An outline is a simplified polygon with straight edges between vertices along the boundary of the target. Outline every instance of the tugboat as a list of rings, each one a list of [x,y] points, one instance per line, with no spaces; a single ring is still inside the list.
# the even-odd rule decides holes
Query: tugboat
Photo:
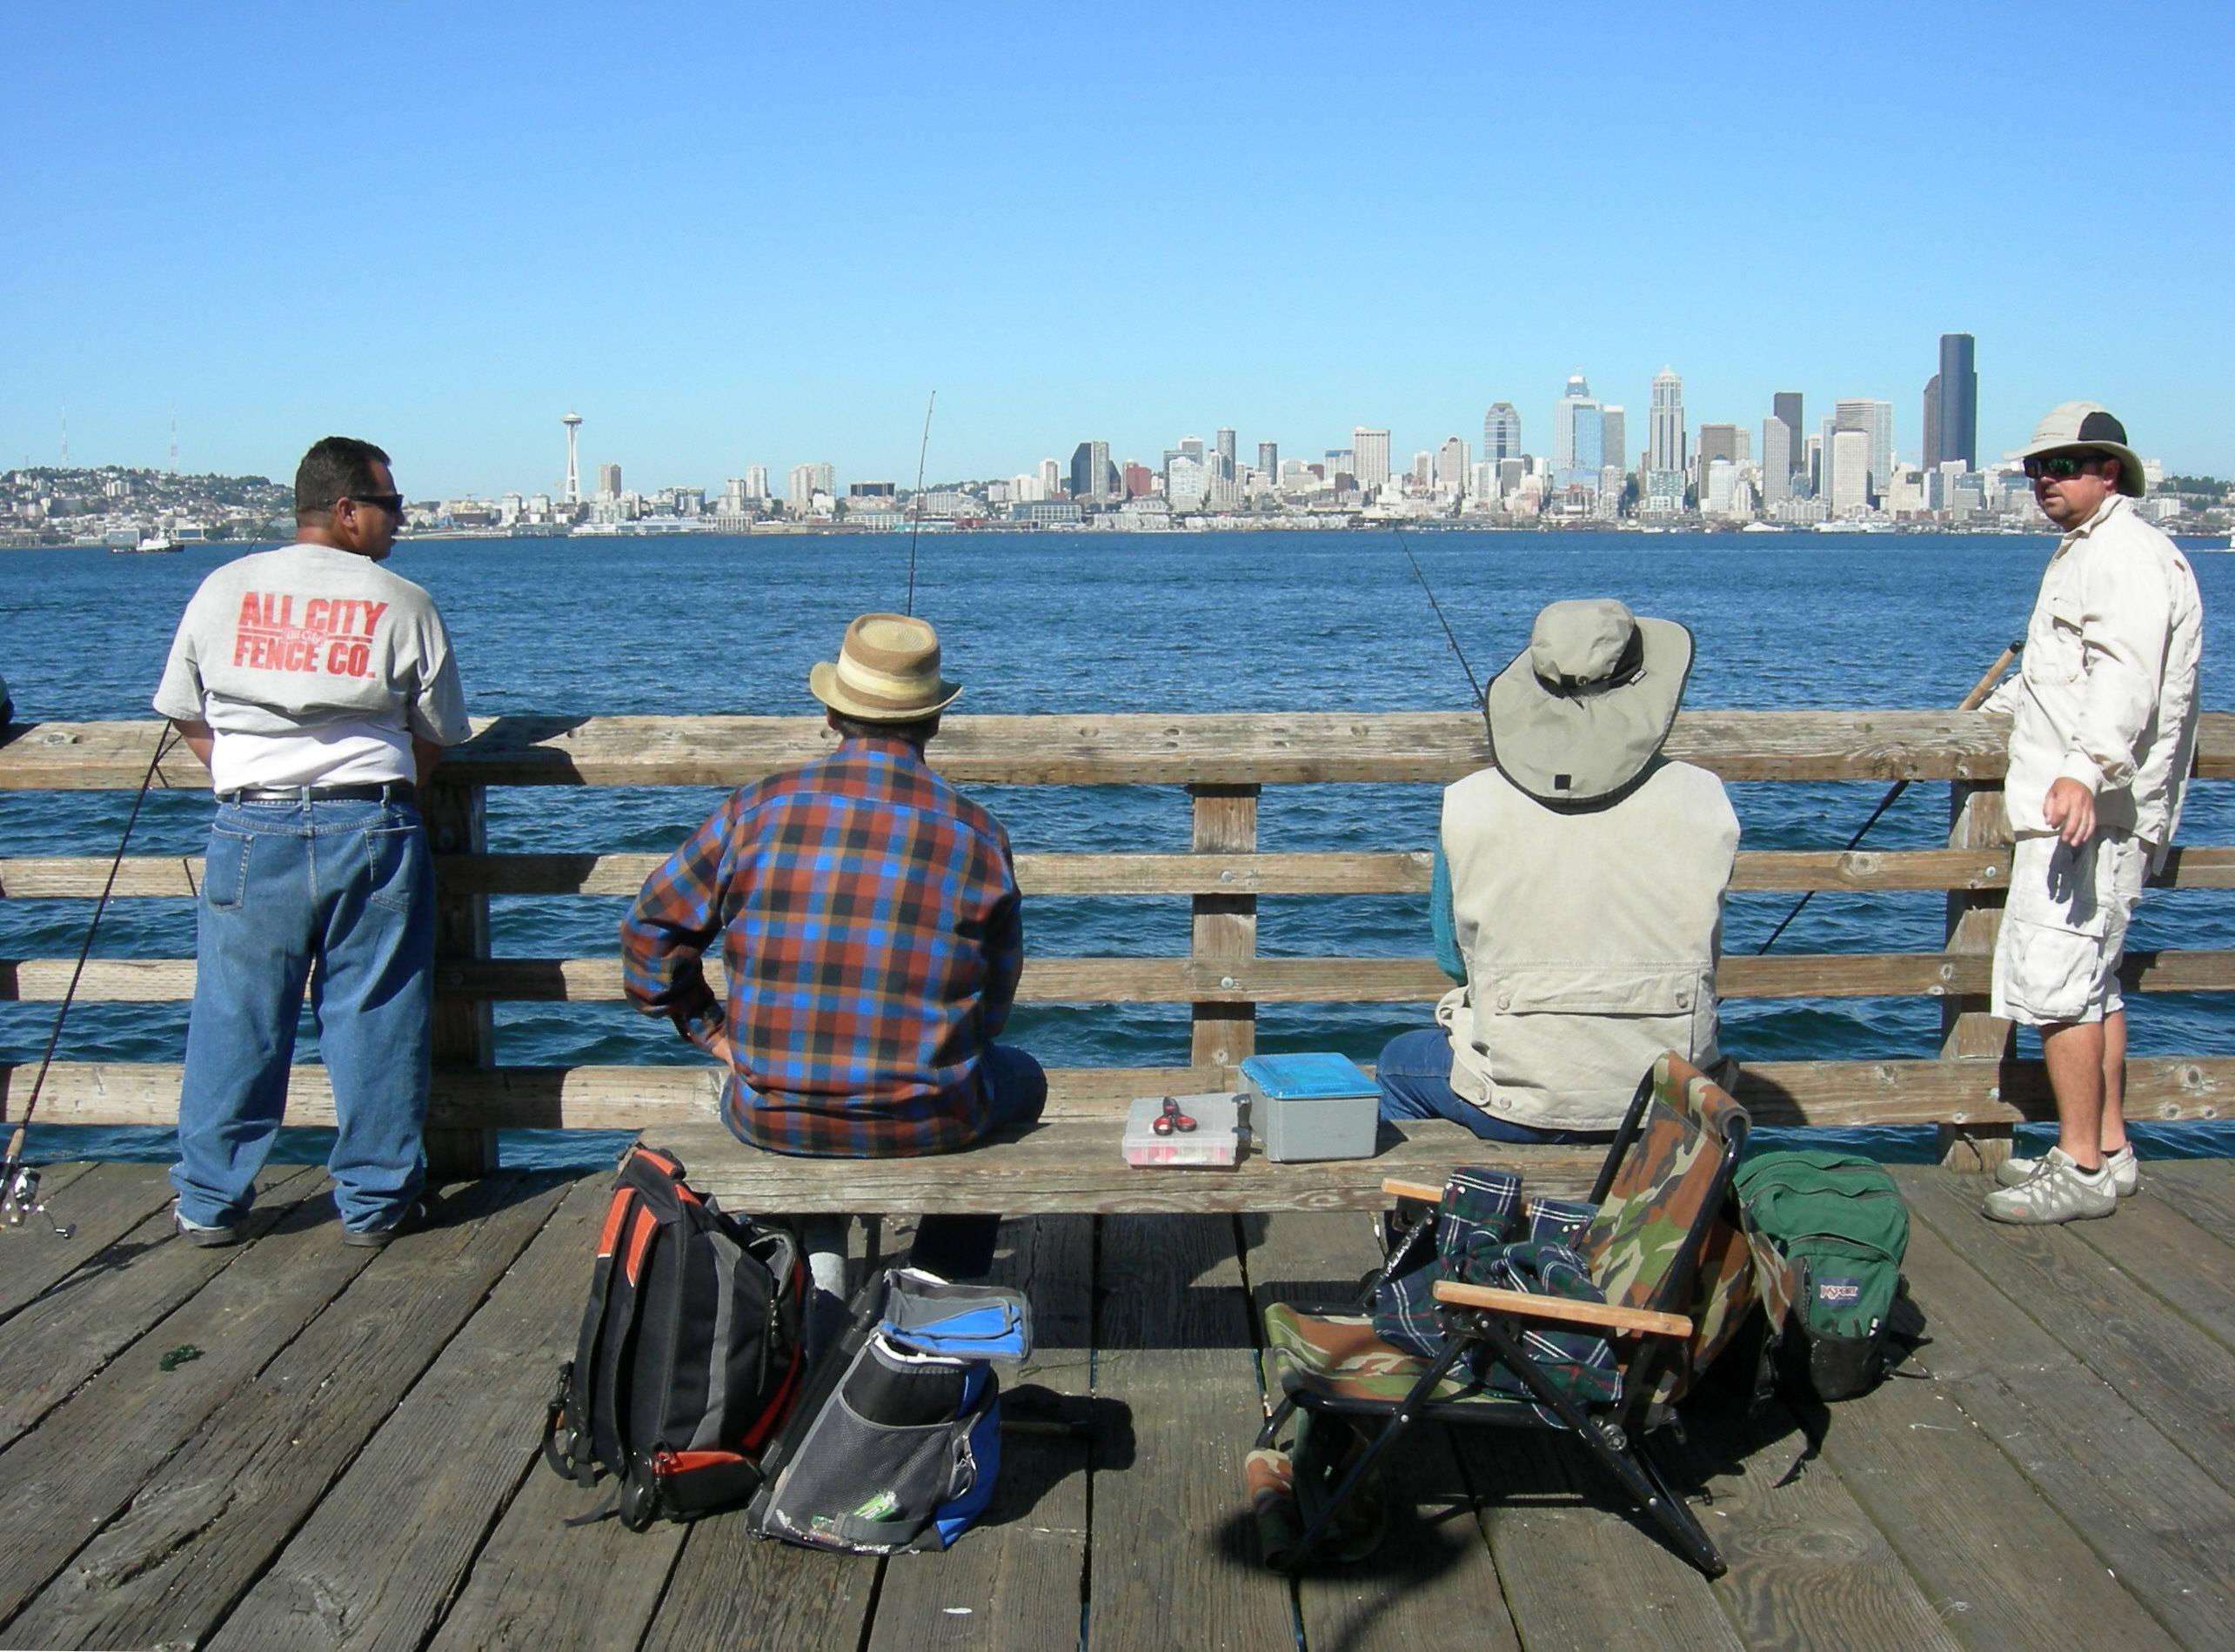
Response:
[[[143,532],[136,543],[126,545],[111,545],[111,554],[151,554],[179,552],[182,548],[181,542],[164,529],[151,529]]]

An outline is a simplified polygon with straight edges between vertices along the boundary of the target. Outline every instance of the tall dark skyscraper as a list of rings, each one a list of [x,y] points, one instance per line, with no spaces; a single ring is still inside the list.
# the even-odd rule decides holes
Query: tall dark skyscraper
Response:
[[[1790,435],[1788,447],[1789,473],[1805,468],[1807,463],[1805,445],[1802,434],[1803,420],[1803,398],[1801,392],[1776,392],[1773,397],[1772,417],[1786,426]]]
[[[1928,469],[1959,458],[1970,469],[1977,470],[1977,378],[1974,337],[1968,334],[1946,334],[1939,340],[1939,371],[1926,386],[1924,411],[1924,459]]]
[[[1073,498],[1083,502],[1101,501],[1111,496],[1108,479],[1111,468],[1107,457],[1107,443],[1100,441],[1081,442],[1074,451],[1069,469],[1070,489]]]

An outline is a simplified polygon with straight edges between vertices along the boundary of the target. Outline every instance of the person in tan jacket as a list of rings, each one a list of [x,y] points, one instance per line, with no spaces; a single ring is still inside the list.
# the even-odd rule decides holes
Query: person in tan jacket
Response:
[[[1641,1078],[1670,1049],[1708,1069],[1721,1064],[1715,983],[1723,906],[1738,844],[1739,825],[1721,781],[1710,772],[1662,756],[1693,658],[1690,632],[1673,621],[1636,617],[1618,600],[1555,602],[1536,615],[1529,645],[1491,684],[1485,699],[1494,764],[1446,789],[1431,902],[1440,963],[1459,985],[1437,1005],[1438,1027],[1399,1034],[1383,1049],[1377,1071],[1383,1118],[1448,1118],[1489,1140],[1565,1141],[1603,1136],[1617,1127]]]

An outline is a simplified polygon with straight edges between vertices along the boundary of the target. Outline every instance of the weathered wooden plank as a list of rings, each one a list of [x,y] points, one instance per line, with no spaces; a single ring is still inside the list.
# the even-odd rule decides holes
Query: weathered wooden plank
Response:
[[[2138,1281],[2181,1317],[2218,1340],[2235,1359],[2235,1247],[2212,1234],[2209,1228],[2192,1221],[2163,1198],[2122,1199],[2118,1219],[2073,1224],[2073,1230],[2111,1264],[2113,1270]]]
[[[491,1177],[452,1190],[434,1227],[397,1241],[368,1266],[324,1265],[343,1293],[245,1387],[204,1421],[188,1442],[133,1496],[130,1511],[102,1532],[18,1620],[14,1631],[41,1645],[197,1644],[228,1612],[544,1223],[566,1188],[556,1177]],[[321,1236],[332,1252],[346,1253],[330,1226]]]
[[[292,1652],[315,1648],[417,1652],[435,1629],[487,1532],[537,1455],[553,1371],[574,1340],[596,1230],[607,1201],[596,1179],[585,1179],[572,1192],[473,1315],[417,1381],[291,1540],[203,1646],[235,1652],[255,1647]],[[517,1227],[500,1241],[518,1244]]]
[[[859,1652],[884,1562],[865,1557],[832,1555],[753,1537],[740,1518],[717,1518],[696,1522],[686,1530],[684,1549],[643,1644],[642,1652],[707,1652],[707,1649],[739,1649],[741,1652]]]
[[[153,1326],[158,1324],[243,1254],[239,1248],[200,1248],[176,1239],[166,1208],[144,1220],[126,1235],[15,1316],[0,1342],[0,1447],[15,1441]],[[324,1187],[323,1175],[289,1167],[265,1172],[257,1181],[258,1204],[243,1226],[251,1238],[268,1231],[304,1197]]]
[[[2170,1652],[2178,1644],[2105,1570],[2103,1562],[1959,1406],[1955,1393],[1937,1381],[1894,1379],[1867,1397],[1832,1411],[1823,1459],[1803,1466],[1803,1475],[1834,1472],[1893,1547],[1923,1591],[1973,1652],[2021,1652],[2074,1643],[2074,1626],[2085,1625],[2085,1644],[2127,1652]],[[1927,1299],[1924,1312],[1936,1319],[1940,1309]]]
[[[2228,1385],[2229,1354],[2225,1345],[2164,1304],[2135,1281],[2105,1265],[2101,1254],[2077,1234],[2058,1227],[2014,1227],[1988,1222],[1977,1212],[1977,1200],[1989,1185],[1984,1179],[1897,1174],[1914,1214],[1926,1221],[2070,1353],[2145,1415],[2220,1485],[2235,1491],[2235,1392]]]
[[[1758,1063],[1743,1069],[1738,1094],[1759,1125],[1858,1126],[2053,1119],[2053,1099],[2038,1060],[2003,1061],[1876,1060]],[[713,1116],[717,1070],[708,1063],[636,1067],[512,1067],[436,1072],[429,1113],[432,1121],[502,1127],[640,1129],[654,1136],[692,1128]],[[179,1068],[173,1063],[57,1063],[42,1095],[39,1115],[50,1123],[111,1126],[170,1124],[176,1120]],[[2131,1118],[2167,1122],[2220,1119],[2235,1111],[2235,1058],[2136,1058],[2129,1063],[2127,1110]],[[1050,1069],[1049,1123],[1114,1120],[1136,1096],[1214,1091],[1233,1083],[1232,1073],[1181,1067]],[[322,1067],[305,1064],[291,1069],[289,1123],[316,1126],[333,1123],[331,1096]],[[29,1070],[0,1065],[0,1120],[6,1117],[10,1088],[28,1086]]]
[[[1931,1304],[1930,1342],[1916,1358],[1969,1421],[1985,1432],[2145,1608],[2194,1652],[2221,1645],[2235,1610],[2235,1570],[2228,1560],[2235,1538],[2235,1495],[2201,1470],[2146,1417],[2089,1370],[1978,1273],[1931,1226],[1917,1224],[1904,1266],[1918,1299]]]
[[[1088,1450],[1082,1441],[1009,1431],[1005,1433],[998,1489],[985,1520],[942,1555],[898,1557],[887,1567],[867,1652],[1032,1652],[1077,1643],[1087,1566]],[[1093,1297],[1093,1222],[1087,1218],[1044,1218],[1003,1223],[993,1281],[1027,1290],[1032,1301],[1036,1354],[1014,1378],[1083,1400],[1089,1394]]]
[[[935,766],[956,780],[1006,784],[1241,784],[1382,781],[1449,782],[1489,763],[1480,719],[1469,712],[1235,713],[1174,716],[1134,713],[948,718],[929,753]],[[825,752],[835,738],[814,718],[511,717],[477,719],[475,737],[446,759],[458,780],[480,785],[739,785]],[[1678,717],[1666,751],[1732,779],[1991,779],[2003,772],[2007,719],[1982,712],[1863,711],[1688,711]],[[30,725],[0,746],[0,789],[120,788],[137,786],[155,737],[151,723],[95,722]],[[2206,713],[2199,737],[2199,774],[2235,773],[2235,717]],[[204,772],[183,751],[164,764],[164,784],[206,786]]]
[[[2183,1160],[2152,1159],[2145,1160],[2142,1172],[2145,1188],[2222,1242],[2235,1246],[2235,1176],[2231,1176],[2229,1160]]]
[[[1262,851],[1244,854],[1018,853],[1017,879],[1027,897],[1422,894],[1430,886],[1430,857],[1426,851],[1348,852]],[[1878,893],[2006,888],[2007,855],[1959,848],[1916,851],[1743,851],[1736,858],[1731,886],[1736,891]],[[467,893],[632,897],[666,857],[654,853],[525,853],[437,855],[438,875],[448,887]],[[111,863],[97,857],[0,857],[0,899],[93,899],[100,894]],[[118,898],[191,898],[199,893],[202,857],[130,857],[122,863],[112,894]],[[2150,886],[2154,888],[2235,888],[2235,847],[2176,847]]]
[[[1262,1418],[1251,1332],[1231,1219],[1122,1216],[1101,1223],[1095,1392],[1130,1408],[1134,1454],[1123,1469],[1098,1467],[1094,1480],[1094,1557],[1087,1642],[1142,1652],[1285,1648],[1293,1644],[1288,1585],[1259,1565],[1244,1488],[1242,1461]]]
[[[0,1318],[10,1316],[124,1238],[136,1226],[171,1202],[172,1190],[160,1166],[114,1164],[52,1167],[44,1173],[40,1196],[57,1221],[72,1226],[72,1237],[61,1239],[37,1216],[29,1216],[21,1228],[0,1229]]]
[[[1256,953],[1257,904],[1255,895],[1217,893],[1192,898],[1189,979],[1195,983],[1217,980],[1222,987],[1247,972]],[[1255,1053],[1255,1003],[1221,993],[1191,992],[1191,1065],[1234,1067]],[[1206,853],[1249,853],[1256,847],[1258,786],[1194,786],[1188,788],[1193,795],[1193,849]]]
[[[1670,1548],[1657,1531],[1636,1522],[1624,1495],[1578,1445],[1535,1431],[1473,1428],[1452,1431],[1481,1507],[1478,1518],[1489,1539],[1514,1624],[1526,1647],[1661,1649],[1672,1652],[1712,1648],[1743,1652],[1743,1645],[1717,1603],[1713,1586]]]
[[[19,1609],[45,1586],[50,1598],[84,1576],[83,1565],[48,1586],[76,1551],[137,1497],[157,1467],[331,1302],[370,1256],[335,1243],[331,1203],[323,1197],[304,1200],[201,1290],[126,1350],[0,1458],[11,1495],[0,1502],[0,1633],[10,1645],[153,1644],[157,1635],[103,1642],[88,1632],[33,1623]],[[198,1356],[164,1371],[160,1361],[182,1346],[200,1350]]]
[[[478,853],[486,849],[485,788],[456,783],[439,770],[422,795],[419,807],[430,850],[456,854]],[[494,1065],[496,1048],[492,1004],[442,993],[434,1002],[430,1031],[432,1059],[441,1068],[485,1067]],[[491,949],[489,898],[438,882],[435,901],[433,952],[438,980],[449,965],[488,959]],[[423,1146],[429,1174],[438,1178],[478,1174],[497,1167],[499,1142],[493,1130],[430,1122],[423,1130]]]
[[[1252,1006],[1263,1003],[1433,1003],[1451,984],[1430,959],[1364,957],[1268,957],[1208,952],[1191,957],[1039,958],[1027,960],[1016,994],[1021,1004],[1182,1003],[1229,1006],[1239,1026]],[[1727,1000],[1977,995],[1991,985],[1990,953],[1917,953],[1727,956],[1717,969],[1717,991]],[[485,1001],[624,1002],[619,958],[473,960],[452,956],[437,966],[438,1006],[485,1007]],[[76,995],[82,1001],[181,1002],[191,1000],[196,967],[191,960],[97,960],[87,963]],[[2235,991],[2235,950],[2131,953],[2121,968],[2122,987],[2129,993]],[[69,987],[74,960],[0,960],[0,1000],[58,1002]],[[716,993],[726,991],[726,976],[717,960],[707,959],[706,974]],[[1196,922],[1241,923],[1241,916],[1221,913],[1199,917]],[[1254,900],[1254,897],[1201,897],[1197,902]],[[1197,1052],[1198,1065],[1233,1065]],[[1217,1050],[1233,1043],[1230,1034],[1213,1042]]]
[[[1678,1483],[1697,1483],[1705,1489],[1697,1513],[1730,1569],[1716,1590],[1751,1652],[1809,1652],[1831,1647],[1859,1652],[1961,1652],[1963,1643],[1951,1632],[1885,1539],[1836,1475],[1822,1468],[1788,1479],[1784,1470],[1804,1448],[1801,1431],[1782,1406],[1749,1418],[1742,1403],[1688,1408],[1689,1444],[1670,1449]]]
[[[1520,1643],[1504,1605],[1495,1565],[1475,1518],[1474,1502],[1444,1428],[1434,1424],[1416,1427],[1402,1444],[1385,1471],[1391,1523],[1382,1551],[1359,1564],[1314,1566],[1297,1582],[1297,1602],[1308,1648],[1369,1646],[1395,1652],[1439,1652],[1453,1644],[1453,1625],[1464,1624],[1466,1646],[1518,1650]],[[1249,1242],[1244,1254],[1256,1317],[1272,1302],[1341,1303],[1354,1296],[1360,1276],[1380,1260],[1371,1218],[1362,1214],[1287,1213],[1242,1223]],[[1281,1397],[1276,1386],[1263,1391],[1268,1409]]]
[[[1409,1121],[1375,1160],[1275,1165],[1254,1154],[1233,1168],[1128,1167],[1118,1156],[1119,1120],[1069,1120],[932,1158],[867,1160],[806,1160],[757,1152],[737,1144],[718,1120],[663,1131],[658,1142],[678,1152],[691,1170],[693,1183],[733,1207],[793,1211],[996,1212],[1016,1215],[1117,1212],[1201,1212],[1379,1208],[1386,1202],[1379,1184],[1388,1174],[1442,1180],[1452,1163],[1525,1162],[1532,1184],[1577,1192],[1586,1189],[1601,1154],[1588,1148],[1488,1148],[1460,1127],[1440,1121]]]

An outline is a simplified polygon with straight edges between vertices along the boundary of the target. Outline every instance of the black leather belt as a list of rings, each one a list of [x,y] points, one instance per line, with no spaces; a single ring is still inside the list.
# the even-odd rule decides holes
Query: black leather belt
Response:
[[[415,784],[400,780],[379,783],[284,787],[245,787],[218,794],[223,802],[255,801],[292,802],[349,801],[416,802]]]

